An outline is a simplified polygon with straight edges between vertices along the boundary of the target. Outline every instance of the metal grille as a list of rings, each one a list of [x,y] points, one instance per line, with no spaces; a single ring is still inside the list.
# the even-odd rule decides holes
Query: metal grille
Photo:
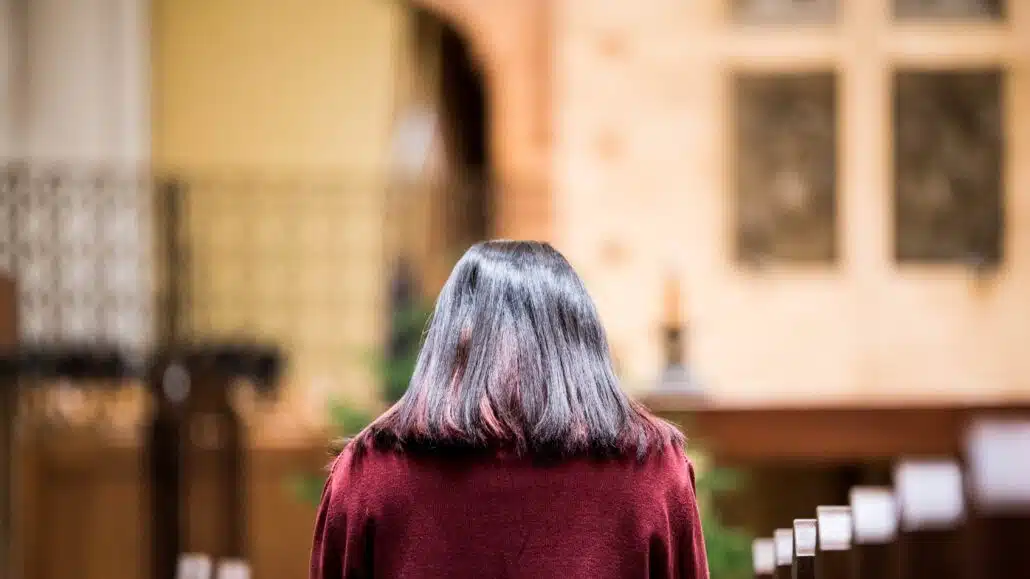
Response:
[[[102,344],[131,352],[143,352],[153,346],[153,304],[151,222],[151,196],[148,181],[137,172],[101,169],[39,168],[18,164],[3,166],[0,182],[0,272],[7,271],[17,280],[21,342],[26,345],[71,346]]]
[[[382,178],[338,175],[260,176],[173,175],[157,178],[137,172],[104,169],[38,168],[22,164],[4,165],[0,182],[0,269],[17,279],[20,337],[23,346],[55,348],[90,346],[147,354],[160,344],[269,341],[289,348],[316,365],[337,367],[373,337],[379,321],[377,301],[384,284],[382,277],[386,221]]]
[[[368,349],[377,341],[381,319],[379,303],[384,281],[386,226],[383,186],[379,179],[337,176],[270,177],[194,175],[161,180],[159,185],[163,300],[163,325],[167,341],[193,343],[246,343],[256,341],[282,346],[301,380],[323,380],[337,384],[359,379],[354,354]]]

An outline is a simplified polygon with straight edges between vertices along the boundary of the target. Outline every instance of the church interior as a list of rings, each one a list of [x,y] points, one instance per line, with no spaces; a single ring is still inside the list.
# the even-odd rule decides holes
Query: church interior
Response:
[[[1030,81],[1030,3],[1019,0],[401,0],[0,0],[0,386],[0,576],[21,579],[173,579],[191,555],[242,561],[254,579],[306,577],[314,512],[309,483],[324,474],[331,439],[388,407],[396,371],[383,365],[418,344],[398,335],[398,315],[430,306],[458,257],[476,241],[497,238],[547,240],[569,258],[598,304],[623,388],[657,414],[683,427],[700,469],[728,469],[744,480],[705,505],[750,542],[825,505],[848,504],[852,488],[892,485],[901,459],[954,460],[968,467],[969,431],[979,420],[1030,421]],[[713,579],[748,577],[759,556],[748,541],[747,572],[713,570]]]

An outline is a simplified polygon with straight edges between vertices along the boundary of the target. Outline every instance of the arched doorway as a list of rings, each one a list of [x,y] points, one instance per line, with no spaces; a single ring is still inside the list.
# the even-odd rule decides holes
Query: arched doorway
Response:
[[[400,68],[402,95],[398,104],[399,119],[403,122],[415,114],[432,134],[424,143],[428,148],[425,167],[400,209],[411,219],[400,233],[406,254],[418,265],[418,275],[428,295],[435,295],[454,263],[469,246],[496,234],[495,169],[490,143],[490,117],[487,78],[463,34],[451,24],[429,10],[412,7],[404,63]]]
[[[447,166],[454,183],[446,201],[452,206],[449,228],[453,237],[450,242],[459,245],[473,243],[489,236],[493,229],[491,208],[492,180],[493,175],[489,145],[489,130],[485,80],[481,71],[470,55],[466,42],[453,27],[444,24],[440,30],[439,45],[441,70],[438,83],[441,129]]]

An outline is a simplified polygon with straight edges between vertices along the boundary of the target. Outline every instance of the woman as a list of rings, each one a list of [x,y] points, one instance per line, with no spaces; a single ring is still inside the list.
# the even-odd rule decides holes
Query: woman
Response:
[[[627,398],[614,375],[605,334],[584,285],[564,257],[546,243],[495,241],[474,245],[456,265],[437,302],[408,391],[398,403],[347,444],[333,464],[317,516],[310,579],[395,578],[561,578],[566,579],[707,578],[707,565],[695,496],[693,468],[682,451],[683,434]]]

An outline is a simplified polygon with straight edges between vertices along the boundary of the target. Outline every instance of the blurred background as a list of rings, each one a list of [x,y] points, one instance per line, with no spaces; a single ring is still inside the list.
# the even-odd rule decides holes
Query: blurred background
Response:
[[[182,552],[247,559],[254,578],[305,577],[315,507],[302,483],[326,466],[329,437],[358,428],[402,391],[424,313],[459,255],[476,240],[501,237],[549,240],[573,262],[599,305],[625,388],[660,414],[685,426],[700,464],[734,467],[750,481],[706,508],[739,533],[763,533],[818,504],[844,502],[851,485],[889,483],[891,461],[902,455],[958,456],[965,423],[977,416],[1029,412],[1030,394],[1030,3],[1013,0],[307,0],[0,0],[0,379],[0,570],[17,579],[165,579]]]

